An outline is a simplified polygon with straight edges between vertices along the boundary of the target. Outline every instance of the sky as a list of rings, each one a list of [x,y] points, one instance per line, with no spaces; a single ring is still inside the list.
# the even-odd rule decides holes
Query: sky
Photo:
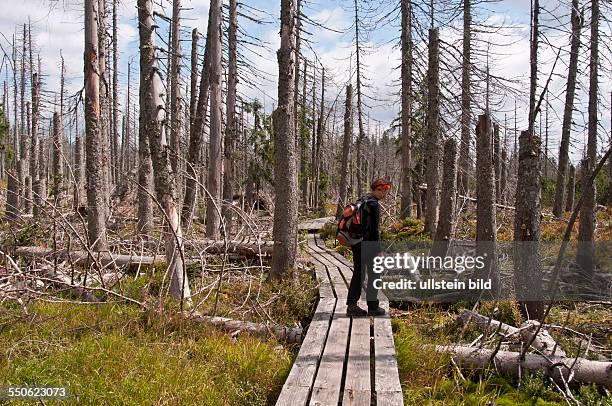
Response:
[[[41,58],[45,89],[52,91],[59,90],[60,52],[66,62],[66,86],[68,94],[75,94],[83,87],[83,23],[82,0],[0,0],[3,5],[0,17],[0,45],[10,54],[12,37],[24,22],[31,21],[36,49]],[[498,28],[495,33],[478,33],[477,40],[489,40],[489,68],[492,75],[517,79],[512,85],[520,97],[509,96],[494,86],[490,94],[497,108],[492,112],[501,124],[507,117],[510,127],[514,127],[514,102],[517,102],[517,121],[519,129],[526,126],[529,64],[529,0],[504,0],[492,3],[474,4],[474,20]],[[366,22],[362,28],[365,110],[371,133],[378,127],[386,128],[399,112],[400,50],[398,46],[400,27],[394,0],[380,0],[360,10]],[[309,47],[303,46],[303,54],[312,61],[314,49],[319,63],[325,66],[327,79],[326,104],[330,107],[336,99],[340,106],[344,100],[343,87],[350,80],[354,81],[354,9],[352,0],[305,0],[304,13],[318,25],[307,24]],[[267,73],[255,86],[247,86],[248,79],[239,84],[239,93],[246,99],[259,99],[269,113],[275,104],[277,71],[276,50],[279,46],[279,1],[247,0],[241,12],[264,20],[265,24],[257,24],[244,17],[239,17],[240,28],[267,45],[263,48],[248,46],[244,54],[258,70]],[[569,43],[569,36],[560,29],[568,24],[568,10],[552,0],[541,0],[545,10],[542,14],[543,31],[549,43],[540,46],[540,87],[547,80],[559,46],[562,50],[550,83],[549,110],[550,130],[549,155],[557,155],[563,110]],[[135,0],[120,0],[118,5],[119,59],[121,101],[125,100],[128,62],[132,62],[132,79],[138,80],[138,39]],[[182,46],[185,57],[182,74],[189,75],[190,29],[196,26],[201,33],[206,33],[209,0],[184,0]],[[585,72],[581,76],[576,98],[575,128],[571,155],[574,163],[581,157],[586,136],[584,128],[587,107],[588,71],[586,59],[580,63]],[[605,55],[600,72],[600,92],[604,96],[600,108],[600,150],[608,143],[610,131],[610,93],[612,86],[609,49],[599,47]],[[448,22],[449,7],[436,0],[436,24],[440,26],[440,37],[446,43],[461,47],[462,14],[458,14],[453,23]],[[455,82],[447,93],[450,116],[449,136],[457,136],[458,102]],[[443,43],[441,56],[451,64],[441,79],[452,82],[452,76],[461,77],[457,64],[453,64],[452,54]],[[427,62],[424,39],[415,38],[415,60],[424,66]],[[51,116],[56,95],[49,91],[44,97],[46,102],[45,116]],[[159,46],[164,46],[167,23],[159,20],[160,30]],[[171,4],[164,0],[165,8],[157,6],[156,11],[171,16]],[[0,81],[4,81],[9,67],[3,58]],[[604,21],[602,31],[610,39],[610,24]],[[390,16],[374,25],[374,20],[389,11]],[[588,30],[583,30],[583,44],[588,41]],[[482,51],[479,57],[482,67],[486,64]],[[475,105],[474,114],[481,113],[481,105]],[[137,85],[132,84],[132,93],[137,95]],[[250,69],[242,71],[252,80]],[[316,77],[320,87],[320,71]],[[482,42],[479,49],[486,49]]]

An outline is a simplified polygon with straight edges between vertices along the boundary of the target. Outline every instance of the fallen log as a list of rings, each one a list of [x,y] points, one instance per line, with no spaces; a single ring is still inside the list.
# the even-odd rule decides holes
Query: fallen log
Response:
[[[566,354],[557,344],[550,334],[545,329],[540,329],[535,340],[533,337],[540,322],[533,320],[529,320],[522,325],[521,328],[517,328],[466,309],[458,316],[457,321],[462,325],[466,325],[472,320],[480,330],[487,332],[486,330],[494,332],[497,331],[508,337],[516,337],[527,343],[532,342],[531,346],[548,356],[553,355],[564,357]]]
[[[115,264],[117,266],[128,266],[147,265],[162,264],[166,262],[164,255],[147,256],[115,254],[107,252],[93,252],[91,256],[87,251],[75,251],[59,250],[55,251],[49,248],[35,247],[17,247],[14,252],[14,256],[35,257],[50,259],[67,260],[78,265],[86,265],[98,262],[103,266]]]
[[[184,314],[186,318],[192,321],[206,323],[220,328],[229,333],[233,336],[242,332],[246,332],[255,336],[262,337],[266,337],[273,335],[284,342],[291,343],[301,343],[303,336],[303,329],[299,327],[287,327],[272,323],[257,323],[231,319],[222,317],[215,317],[202,315],[197,313],[185,312]]]
[[[582,358],[570,358],[554,356],[547,357],[539,354],[527,353],[524,360],[520,361],[520,353],[508,351],[498,351],[461,346],[435,346],[435,352],[450,354],[461,367],[471,370],[484,370],[493,366],[499,373],[515,377],[523,376],[525,370],[532,372],[542,372],[560,385],[574,381],[578,383],[599,385],[612,390],[612,362],[593,361]]]
[[[233,241],[227,241],[227,251],[230,256],[234,258],[243,257],[251,258],[259,255],[266,256],[271,256],[273,249],[273,241],[261,241],[260,243]],[[197,250],[201,254],[219,255],[225,253],[225,242],[221,240],[185,240],[184,244],[186,248],[192,248]],[[160,244],[156,241],[143,241],[129,240],[121,243],[122,246],[142,247],[153,250],[159,249]]]

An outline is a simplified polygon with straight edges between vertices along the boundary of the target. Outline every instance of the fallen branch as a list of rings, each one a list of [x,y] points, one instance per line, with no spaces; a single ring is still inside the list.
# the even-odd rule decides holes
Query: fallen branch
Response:
[[[573,381],[584,384],[596,384],[612,390],[612,362],[593,361],[582,358],[570,358],[554,356],[547,357],[542,355],[530,353],[525,354],[525,359],[521,361],[521,354],[517,352],[505,351],[498,351],[494,354],[494,350],[473,348],[462,346],[436,346],[435,351],[439,353],[449,353],[462,368],[472,370],[484,370],[492,366],[500,373],[515,377],[520,377],[523,369],[533,372],[542,372],[561,385]]]
[[[481,331],[491,330],[489,331],[497,331],[501,333],[506,337],[515,336],[532,345],[536,349],[546,356],[556,355],[564,358],[566,354],[557,344],[547,331],[538,328],[539,322],[535,320],[529,320],[522,325],[521,328],[517,328],[466,309],[458,316],[457,320],[461,325],[466,325],[472,320]],[[537,330],[539,330],[537,337],[533,337]]]
[[[260,337],[266,337],[273,335],[279,339],[288,343],[301,343],[303,334],[302,328],[298,327],[287,327],[272,323],[256,323],[220,317],[205,316],[198,313],[186,312],[184,314],[189,320],[213,325],[229,332],[233,337],[241,332],[245,332]]]

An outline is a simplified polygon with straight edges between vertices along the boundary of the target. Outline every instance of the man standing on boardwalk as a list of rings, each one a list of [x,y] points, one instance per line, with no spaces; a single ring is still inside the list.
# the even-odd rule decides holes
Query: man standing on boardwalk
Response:
[[[374,281],[380,277],[373,270],[373,258],[380,253],[380,207],[379,200],[385,199],[392,184],[384,179],[377,179],[371,185],[371,192],[362,197],[362,223],[364,228],[363,241],[351,246],[353,257],[354,268],[347,295],[347,316],[357,317],[372,316],[380,316],[386,313],[384,309],[379,306],[378,291],[374,286]],[[364,268],[366,268],[368,281],[366,291],[367,311],[359,307],[357,303],[361,295],[361,289],[365,275]]]

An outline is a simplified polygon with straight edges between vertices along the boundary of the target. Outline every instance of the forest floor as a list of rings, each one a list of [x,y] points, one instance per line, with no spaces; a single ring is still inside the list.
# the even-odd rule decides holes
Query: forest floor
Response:
[[[142,266],[129,274],[115,288],[122,295],[145,304],[146,309],[115,297],[102,304],[83,303],[75,300],[66,290],[58,290],[29,301],[4,301],[0,306],[0,385],[65,386],[80,404],[165,404],[260,405],[273,404],[290,370],[300,345],[285,343],[273,337],[259,338],[243,333],[236,335],[182,317],[177,306],[166,294],[163,277],[165,266]],[[457,303],[452,305],[400,304],[391,310],[399,369],[406,404],[459,405],[564,405],[569,399],[542,375],[525,377],[520,381],[490,373],[470,374],[460,371],[447,356],[432,353],[427,345],[474,341],[480,335],[476,330],[457,328],[456,318],[463,308],[471,309],[474,303]],[[267,282],[268,260],[230,260],[227,264],[207,256],[205,265],[188,266],[195,302],[201,313],[260,323],[271,322],[290,327],[307,327],[317,300],[317,286],[307,263],[303,260],[291,279]],[[612,359],[612,306],[608,304],[560,303],[553,307],[548,323],[562,326],[549,332],[569,355]],[[51,224],[24,223],[18,230],[3,228],[4,243],[39,246],[53,244]],[[511,302],[482,302],[477,310],[484,315],[494,315],[496,319],[518,327],[523,321],[516,305]],[[409,219],[401,223],[384,223],[383,238],[426,240],[420,220]],[[572,396],[584,405],[612,405],[610,394],[595,386],[572,387]],[[544,219],[542,229],[543,239],[559,239],[564,229],[564,221]],[[609,240],[612,221],[612,208],[599,212],[598,238]],[[471,212],[460,219],[457,228],[458,238],[473,239],[475,222]],[[498,214],[499,240],[511,238],[511,214]],[[113,240],[124,241],[133,231],[129,223],[111,236]],[[192,238],[204,238],[199,225],[194,228]],[[217,281],[223,268],[223,282],[217,291]],[[585,339],[589,342],[589,353],[585,354]],[[329,230],[323,230],[322,236],[329,236]]]

